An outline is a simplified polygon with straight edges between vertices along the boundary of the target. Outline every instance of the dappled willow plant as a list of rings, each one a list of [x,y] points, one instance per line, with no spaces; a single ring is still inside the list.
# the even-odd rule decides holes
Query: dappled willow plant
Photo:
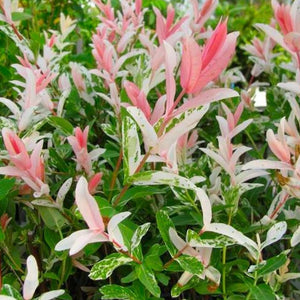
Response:
[[[273,73],[275,55],[269,53],[277,42],[292,54],[294,68],[299,68],[298,29],[298,0],[291,6],[280,5],[274,0],[272,4],[284,38],[275,29],[275,25],[257,25],[269,35],[263,42],[254,38],[253,45],[244,47],[256,58],[249,85],[238,68],[225,71],[234,55],[239,33],[227,31],[227,18],[221,18],[213,29],[205,24],[218,5],[218,1],[206,0],[201,7],[196,1],[191,1],[191,13],[177,17],[175,9],[169,4],[165,12],[159,8],[159,1],[149,8],[141,1],[122,0],[114,6],[110,1],[94,0],[90,10],[99,9],[99,23],[92,36],[89,49],[84,49],[95,66],[89,70],[72,52],[73,46],[68,39],[78,31],[76,21],[61,13],[58,30],[49,29],[44,34],[44,45],[35,56],[29,40],[21,33],[13,17],[13,3],[9,0],[0,0],[1,22],[0,28],[16,45],[20,52],[13,67],[16,71],[16,79],[12,82],[15,93],[12,99],[0,98],[1,108],[7,110],[1,121],[3,143],[0,172],[5,177],[0,181],[1,247],[0,299],[31,299],[36,291],[42,299],[96,298],[109,299],[157,299],[173,297],[197,298],[204,294],[207,299],[285,299],[291,287],[286,283],[300,274],[289,270],[292,248],[299,243],[299,229],[287,219],[297,219],[299,188],[299,132],[300,109],[294,94],[288,97],[292,110],[289,120],[281,119],[277,135],[269,128],[266,140],[271,150],[279,160],[257,159],[255,152],[247,145],[249,141],[258,153],[253,137],[256,123],[260,123],[260,116],[252,102],[252,90],[261,84],[253,80],[264,72]],[[279,83],[280,87],[299,94],[299,70],[296,82]],[[267,204],[258,210],[258,201],[252,198],[263,190],[269,196]],[[220,125],[218,136],[209,136],[211,124]],[[266,169],[278,169],[272,183]],[[236,83],[243,88],[240,102],[238,90],[233,89]],[[146,22],[155,17],[154,29]],[[26,277],[23,266],[25,257],[27,261]],[[288,210],[285,205],[294,199]]]

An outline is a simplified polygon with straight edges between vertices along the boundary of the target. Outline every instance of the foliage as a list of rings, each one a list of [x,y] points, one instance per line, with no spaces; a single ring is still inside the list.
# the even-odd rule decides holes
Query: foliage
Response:
[[[0,124],[2,132],[0,149],[0,299],[156,299],[182,298],[191,299],[275,299],[297,298],[300,274],[297,269],[300,239],[300,171],[300,132],[300,63],[299,0],[289,4],[261,1],[172,1],[168,3],[162,0],[77,1],[0,0]]]

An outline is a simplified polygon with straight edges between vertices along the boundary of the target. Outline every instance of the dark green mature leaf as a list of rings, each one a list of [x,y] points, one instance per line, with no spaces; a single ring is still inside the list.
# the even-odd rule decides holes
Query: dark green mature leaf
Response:
[[[60,228],[67,223],[67,221],[56,208],[52,208],[48,207],[38,206],[37,208],[40,213],[43,220],[45,224],[48,228],[52,230],[56,230],[59,228]]]
[[[102,280],[108,278],[113,272],[116,268],[120,266],[131,262],[132,260],[131,258],[120,253],[115,253],[108,256],[104,259],[100,261],[93,266],[90,274],[89,275],[90,278],[94,280]]]
[[[55,116],[51,116],[49,117],[48,118],[48,123],[59,130],[62,133],[67,136],[73,135],[73,131],[74,131],[72,124],[68,121],[66,119]]]
[[[165,243],[167,248],[171,255],[172,256],[173,256],[177,253],[177,249],[173,244],[171,240],[169,235],[169,231],[170,227],[175,228],[174,224],[173,223],[166,212],[162,210],[160,210],[156,215],[157,225],[160,232],[162,238]]]
[[[136,267],[136,272],[139,279],[147,289],[150,293],[156,297],[160,297],[161,292],[154,275],[153,271],[145,265],[143,264],[141,264]]]
[[[272,290],[268,285],[264,284],[261,284],[257,286],[253,286],[251,289],[251,298],[257,300],[267,299],[268,300],[273,300],[275,299],[275,295]]]
[[[9,199],[8,198],[7,196],[10,191],[14,186],[15,182],[15,179],[9,179],[5,178],[1,180],[0,181],[0,215],[4,214],[6,211],[8,204]]]
[[[124,287],[114,284],[110,285],[106,285],[100,288],[100,292],[104,295],[100,298],[103,299],[117,299],[132,300],[136,300],[138,299],[136,294],[129,288],[128,287]]]
[[[195,257],[184,255],[179,256],[181,257],[176,258],[176,260],[184,270],[192,274],[196,275],[200,275],[203,273],[204,267],[202,263]]]
[[[32,15],[28,13],[22,12],[13,12],[12,14],[12,18],[14,22],[19,21],[27,20],[32,18]]]
[[[122,207],[123,206],[129,201],[132,199],[141,198],[143,198],[150,195],[163,193],[165,189],[161,187],[151,186],[135,186],[126,191],[126,192],[122,197],[119,202],[118,206]]]
[[[278,269],[287,262],[287,257],[285,253],[281,253],[281,254],[271,258],[260,264],[259,264],[257,269],[256,269],[258,277],[259,275],[260,277],[270,273]]]

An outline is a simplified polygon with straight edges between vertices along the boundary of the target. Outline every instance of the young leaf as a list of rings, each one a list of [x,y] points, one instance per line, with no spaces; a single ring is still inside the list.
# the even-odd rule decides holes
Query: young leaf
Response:
[[[137,128],[136,124],[130,117],[126,116],[123,120],[122,129],[122,139],[124,160],[124,167],[125,179],[129,176],[133,175],[139,164],[141,160],[141,156],[140,143],[139,138],[137,132]]]
[[[92,280],[102,280],[108,278],[113,272],[116,268],[120,266],[131,262],[132,260],[131,258],[124,255],[120,253],[115,253],[108,256],[104,259],[98,262],[93,266],[89,276]]]
[[[153,271],[145,265],[143,264],[139,264],[141,265],[137,265],[136,270],[137,275],[139,279],[147,289],[150,293],[156,297],[160,297],[161,292],[154,275]]]

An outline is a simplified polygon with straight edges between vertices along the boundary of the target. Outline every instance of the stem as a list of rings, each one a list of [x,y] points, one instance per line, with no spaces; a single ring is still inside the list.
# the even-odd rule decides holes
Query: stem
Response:
[[[189,246],[188,242],[184,247],[175,254],[169,261],[164,264],[163,268],[165,269],[174,262],[174,260],[180,256],[183,252],[184,251],[189,247]],[[198,234],[199,236],[205,232],[203,229],[203,227],[199,232]]]
[[[112,176],[112,180],[110,186],[110,191],[111,189],[108,200],[110,203],[110,201],[112,197],[113,189],[115,185],[119,169],[120,169],[121,164],[123,156],[123,153],[122,148],[121,146],[120,151],[117,163]]]
[[[0,291],[2,288],[2,252],[0,252]]]
[[[164,264],[163,268],[165,269],[169,267],[168,266],[172,264],[176,258],[178,258],[189,245],[187,243],[183,248],[174,255],[168,262]]]
[[[227,247],[225,246],[223,247],[222,260],[223,267],[222,272],[222,285],[223,299],[227,299],[227,297],[226,292],[227,294],[226,285],[226,263]],[[231,210],[228,216],[228,220],[227,224],[230,225],[232,220],[232,213]]]
[[[184,95],[185,95],[186,91],[184,88],[182,90],[176,99],[171,109],[171,112],[173,112],[173,111],[176,107]]]
[[[164,130],[166,126],[169,121],[173,111],[176,107],[186,92],[185,89],[182,89],[182,90],[176,99],[173,105],[170,110],[170,112],[168,112],[157,134],[158,138],[159,137],[162,135],[163,131]]]
[[[276,218],[274,217],[276,216],[278,212],[284,204],[285,204],[289,197],[289,195],[287,194],[282,201],[280,201],[278,205],[274,210],[270,216],[270,219]]]
[[[135,174],[137,174],[142,168],[146,162],[150,154],[151,149],[149,149],[147,153],[144,156],[134,173]],[[130,186],[130,184],[126,184],[123,188],[120,193],[116,199],[113,204],[114,207],[117,206],[122,197],[128,189]]]
[[[226,292],[226,279],[225,281],[226,275],[226,257],[227,247],[225,246],[223,247],[222,262],[223,266],[222,273],[222,285],[223,299],[227,299]]]
[[[258,154],[260,159],[263,159],[263,157],[259,151],[259,150],[256,145],[253,139],[247,130],[243,131],[245,132],[251,143],[251,144],[255,150]]]

